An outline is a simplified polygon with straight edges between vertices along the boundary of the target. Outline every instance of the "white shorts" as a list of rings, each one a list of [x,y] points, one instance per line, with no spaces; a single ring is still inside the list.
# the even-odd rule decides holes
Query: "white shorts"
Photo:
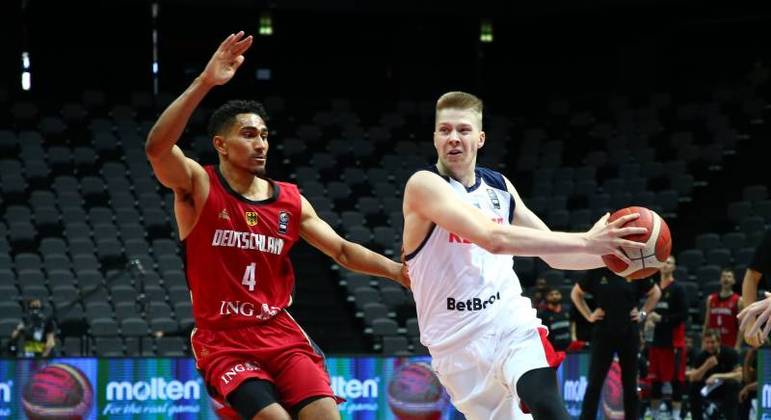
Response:
[[[540,368],[558,366],[562,359],[561,355],[554,352],[546,337],[546,330],[539,334],[540,328],[534,328],[523,333],[503,332],[496,331],[479,336],[462,348],[437,354],[432,354],[432,366],[456,408],[463,413],[468,420],[491,420],[532,419],[531,414],[525,414],[520,408],[520,401],[516,389],[517,381],[528,371]]]

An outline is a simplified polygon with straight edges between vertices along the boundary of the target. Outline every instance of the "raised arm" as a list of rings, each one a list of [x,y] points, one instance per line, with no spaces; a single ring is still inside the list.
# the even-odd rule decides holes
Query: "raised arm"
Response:
[[[192,193],[195,185],[194,181],[195,177],[204,174],[202,167],[191,159],[186,158],[181,149],[176,145],[191,115],[206,94],[215,86],[224,84],[232,78],[238,68],[244,60],[242,53],[248,49],[252,42],[251,35],[243,39],[244,33],[240,32],[236,34],[232,34],[223,41],[213,55],[204,70],[181,95],[166,108],[148,134],[145,150],[156,176],[163,185],[183,195]]]
[[[553,254],[541,256],[541,259],[554,269],[571,270],[585,270],[604,267],[605,265],[600,256],[589,254],[572,252],[574,253]],[[550,231],[550,229],[535,213],[528,208],[511,182],[506,178],[504,178],[509,192],[513,196],[516,203],[513,224],[519,226],[527,227],[544,231]]]
[[[643,249],[644,244],[623,239],[620,237],[632,234],[645,233],[645,228],[620,228],[624,223],[640,215],[631,215],[623,217],[611,223],[607,223],[607,216],[600,220],[590,231],[583,233],[571,233],[547,231],[528,227],[514,225],[510,226],[496,224],[480,210],[458,198],[447,183],[436,174],[426,171],[419,171],[408,180],[404,194],[404,213],[413,213],[440,226],[444,229],[457,234],[492,253],[526,256],[542,256],[575,252],[596,255],[614,254],[625,261],[629,261],[620,250],[620,246]]]
[[[300,232],[301,237],[312,246],[318,249],[344,267],[350,270],[362,273],[391,279],[408,288],[410,287],[409,279],[403,265],[393,261],[358,244],[348,241],[339,235],[323,220],[319,217],[310,203],[302,196],[302,216]]]

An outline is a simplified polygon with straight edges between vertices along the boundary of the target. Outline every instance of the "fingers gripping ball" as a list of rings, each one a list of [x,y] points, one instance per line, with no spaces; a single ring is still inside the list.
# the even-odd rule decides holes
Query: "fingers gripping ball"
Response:
[[[643,207],[634,207],[622,208],[614,213],[608,218],[609,223],[627,214],[639,213],[640,217],[625,224],[624,227],[647,227],[647,233],[626,236],[625,239],[645,243],[646,247],[641,249],[620,248],[631,261],[629,265],[614,255],[605,255],[601,258],[608,268],[620,276],[630,279],[641,279],[654,275],[670,255],[671,251],[671,236],[669,228],[663,218],[653,211]]]

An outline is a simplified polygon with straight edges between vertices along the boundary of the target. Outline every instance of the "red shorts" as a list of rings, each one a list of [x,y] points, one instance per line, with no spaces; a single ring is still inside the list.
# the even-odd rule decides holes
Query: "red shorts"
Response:
[[[281,311],[276,317],[259,325],[243,328],[220,330],[196,328],[191,335],[191,343],[197,366],[201,373],[213,398],[223,405],[227,405],[226,399],[244,380],[252,378],[270,381],[274,384],[281,399],[280,404],[288,409],[308,398],[320,396],[336,398],[330,386],[330,380],[323,356],[315,351],[307,336],[292,317],[285,311]]]
[[[649,350],[649,376],[653,382],[670,382],[674,379],[680,382],[685,382],[686,358],[685,349],[680,347],[651,347]]]

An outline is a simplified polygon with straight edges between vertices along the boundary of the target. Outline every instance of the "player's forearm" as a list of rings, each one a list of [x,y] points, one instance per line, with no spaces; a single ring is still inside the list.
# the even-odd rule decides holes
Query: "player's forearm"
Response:
[[[340,251],[335,260],[339,264],[352,271],[391,279],[398,282],[401,265],[358,244],[346,241],[343,244]]]
[[[745,271],[745,275],[742,284],[742,300],[744,307],[748,306],[756,301],[758,284],[761,274],[749,268]]]
[[[575,254],[568,253],[564,254],[545,255],[540,258],[553,269],[568,270],[586,270],[598,268],[605,266],[600,256],[587,254]]]
[[[646,297],[646,299],[643,305],[642,309],[646,314],[650,314],[655,308],[660,296],[660,293],[649,293]]]
[[[495,225],[491,230],[490,235],[486,249],[492,253],[525,256],[537,256],[541,257],[573,253],[585,253],[588,249],[588,242],[586,236],[581,233],[572,233],[549,231],[545,231],[528,227]]]
[[[149,157],[158,157],[163,156],[170,152],[172,148],[180,138],[193,112],[212,87],[212,85],[206,82],[201,77],[197,77],[189,87],[166,108],[148,134],[148,138],[145,147],[146,152]]]

